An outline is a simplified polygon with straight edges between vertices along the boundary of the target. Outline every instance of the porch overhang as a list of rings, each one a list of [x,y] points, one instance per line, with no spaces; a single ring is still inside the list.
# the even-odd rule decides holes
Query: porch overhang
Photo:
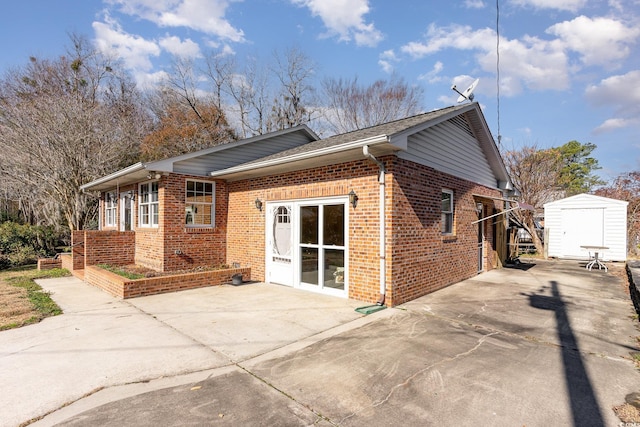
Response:
[[[105,191],[124,186],[160,177],[158,176],[170,171],[156,170],[149,169],[149,165],[140,162],[105,176],[86,184],[80,186],[81,191]]]

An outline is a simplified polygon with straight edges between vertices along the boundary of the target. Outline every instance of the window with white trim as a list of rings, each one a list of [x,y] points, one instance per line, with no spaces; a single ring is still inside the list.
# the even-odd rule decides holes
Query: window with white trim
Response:
[[[442,191],[441,218],[442,230],[442,234],[453,234],[454,205],[453,191],[444,189]]]
[[[215,182],[188,180],[186,181],[185,214],[185,225],[195,227],[212,227],[215,222]]]
[[[142,227],[157,227],[159,218],[158,180],[141,184],[140,183],[139,192],[139,225]]]
[[[105,192],[104,207],[105,216],[104,214],[105,221],[105,227],[116,227],[116,218],[117,200],[115,192]]]

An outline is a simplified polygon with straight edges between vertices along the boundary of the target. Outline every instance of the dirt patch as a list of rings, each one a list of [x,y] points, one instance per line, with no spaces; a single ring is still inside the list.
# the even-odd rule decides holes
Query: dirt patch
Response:
[[[22,324],[37,314],[34,309],[27,296],[27,290],[10,285],[0,278],[0,327],[5,325],[16,324]]]
[[[144,276],[146,278],[160,277],[184,274],[191,273],[195,273],[230,268],[226,265],[214,267],[196,267],[191,269],[175,270],[167,272],[156,271],[152,269],[137,265],[126,265],[122,266],[118,266],[117,268],[131,274],[135,274]]]
[[[613,407],[613,410],[620,420],[625,423],[640,423],[640,410],[634,406],[628,403],[626,403],[621,405]]]

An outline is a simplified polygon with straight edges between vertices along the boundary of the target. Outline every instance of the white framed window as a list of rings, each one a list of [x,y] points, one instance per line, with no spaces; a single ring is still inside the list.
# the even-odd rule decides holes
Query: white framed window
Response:
[[[115,192],[106,192],[104,201],[105,223],[105,227],[116,227],[116,218],[117,200]]]
[[[212,227],[215,223],[215,183],[206,181],[186,180],[185,207],[185,225],[195,227]]]
[[[453,234],[454,207],[454,202],[453,191],[444,189],[442,191],[441,215],[442,233],[445,234]]]
[[[158,185],[158,181],[154,181],[145,183],[139,185],[139,225],[142,227],[157,227],[159,223],[159,208]]]

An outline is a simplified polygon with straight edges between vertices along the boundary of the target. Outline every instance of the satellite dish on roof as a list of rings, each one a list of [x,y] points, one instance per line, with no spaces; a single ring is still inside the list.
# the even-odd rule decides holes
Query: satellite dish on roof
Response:
[[[457,88],[455,84],[450,88],[460,95],[457,100],[458,104],[466,100],[473,101],[474,97],[473,91],[474,91],[477,86],[479,82],[479,79],[476,79],[464,92],[460,92]]]

